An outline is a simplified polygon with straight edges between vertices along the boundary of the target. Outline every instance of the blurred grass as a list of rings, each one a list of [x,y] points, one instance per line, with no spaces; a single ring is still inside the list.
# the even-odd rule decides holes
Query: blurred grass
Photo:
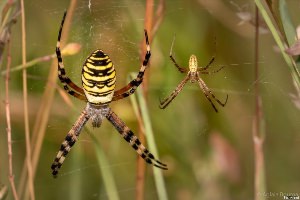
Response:
[[[91,138],[95,147],[99,168],[101,171],[101,175],[102,173],[103,180],[107,194],[108,198],[112,200],[116,200],[120,199],[118,195],[118,192],[111,169],[107,166],[109,166],[105,153],[104,153],[100,143],[98,142],[96,137],[89,131],[89,135]]]
[[[281,15],[282,16],[274,16],[274,12],[271,11],[267,3],[267,1],[263,0],[255,0],[255,2],[260,11],[261,14],[269,28],[287,64],[290,69],[293,78],[298,87],[300,87],[300,73],[298,68],[297,67],[295,62],[292,57],[288,55],[285,51],[287,47],[295,42],[296,38],[296,31],[292,24],[290,16],[287,11],[286,6],[285,0],[279,1],[279,11]],[[280,30],[280,25],[281,23],[283,26],[284,30]],[[281,22],[279,25],[277,20],[275,19],[281,19]],[[286,41],[285,40],[286,38],[289,43],[288,45]],[[284,35],[281,34],[283,33]]]
[[[151,121],[143,92],[141,89],[137,89],[136,94],[137,95],[131,95],[130,97],[135,113],[139,112],[141,113],[141,117],[144,125],[144,133],[146,137],[149,151],[154,155],[155,155],[157,158],[159,154],[157,149],[156,144],[154,137]],[[156,185],[157,192],[158,196],[158,199],[163,200],[167,200],[168,198],[166,189],[162,170],[153,166],[153,174]],[[137,78],[137,73],[131,73],[129,76],[129,80],[133,80],[136,76]]]
[[[254,113],[253,91],[254,79],[253,49],[254,43],[254,28],[251,20],[239,25],[242,20],[236,14],[241,11],[249,12],[253,18],[253,1],[236,0],[239,9],[228,1],[207,1],[193,0],[189,1],[167,0],[163,21],[151,43],[151,68],[145,72],[149,77],[149,92],[147,106],[160,160],[169,165],[170,169],[163,174],[168,199],[208,199],[214,197],[225,199],[254,199],[254,170],[252,132],[252,124]],[[298,172],[300,165],[299,133],[300,125],[298,121],[299,111],[291,101],[290,94],[296,92],[292,80],[297,78],[292,58],[285,56],[283,52],[287,44],[292,45],[294,28],[300,23],[299,12],[299,5],[297,1],[279,1],[277,6],[271,8],[261,5],[260,10],[276,9],[280,11],[275,17],[282,22],[282,27],[271,29],[271,34],[261,35],[260,49],[261,72],[258,80],[261,90],[267,138],[264,145],[267,192],[300,192],[300,176]],[[100,48],[109,54],[115,65],[117,72],[117,89],[127,83],[126,77],[131,72],[136,72],[140,65],[139,54],[140,42],[143,38],[144,3],[129,0],[123,1],[115,0],[107,2],[91,1],[90,10],[87,1],[80,0],[76,6],[71,25],[69,41],[82,44],[82,50],[75,56],[64,57],[67,71],[75,82],[80,84],[81,65],[89,53],[96,48]],[[41,156],[37,166],[35,181],[36,199],[71,199],[73,194],[79,199],[108,199],[103,177],[99,170],[105,164],[99,163],[97,152],[84,130],[62,169],[62,176],[55,180],[51,176],[49,167],[62,139],[79,113],[70,109],[60,95],[55,95],[49,109],[49,116],[44,130],[45,136],[39,152]],[[57,1],[34,0],[29,3],[25,2],[27,39],[27,56],[30,60],[54,53],[57,36],[57,31],[63,11],[68,7],[67,2]],[[228,66],[214,76],[203,76],[204,80],[217,96],[221,98],[229,93],[228,104],[216,115],[197,86],[189,84],[165,111],[158,109],[159,97],[163,97],[173,90],[182,78],[169,59],[169,52],[174,33],[176,33],[176,42],[174,52],[177,62],[187,67],[189,55],[194,54],[198,57],[198,64],[204,66],[212,56],[216,54],[215,69],[220,65]],[[136,184],[135,162],[136,155],[120,138],[113,127],[104,122],[102,128],[93,130],[94,135],[106,154],[118,195],[120,199],[134,199]],[[25,142],[22,118],[24,109],[20,97],[22,93],[21,72],[15,72],[11,74],[10,84],[14,170],[17,186],[20,181],[24,158]],[[29,114],[32,127],[38,116],[38,109],[45,101],[43,97],[44,88],[57,87],[53,83],[46,86],[51,66],[48,61],[31,67],[28,71]],[[128,99],[111,103],[112,108],[136,134],[138,129],[138,123]],[[8,186],[7,152],[6,135],[0,134],[0,182]],[[20,40],[20,18],[12,30],[12,68],[21,64]],[[147,166],[145,178],[145,199],[157,199],[157,188],[151,166]],[[215,130],[221,135],[225,143],[231,144],[233,150],[222,154],[217,149],[221,146],[210,142]],[[3,134],[6,130],[3,104],[0,105],[0,127]],[[227,177],[226,166],[232,169],[240,168],[240,175],[236,172],[234,181]],[[279,22],[271,20],[273,12],[262,12],[270,27]],[[240,158],[234,165],[225,165],[234,153]],[[4,80],[0,80],[0,98],[4,98]],[[79,111],[84,107],[84,103],[71,99]],[[280,54],[274,50],[274,46],[281,48]],[[6,199],[12,199],[10,191]],[[254,1],[258,4],[263,1]],[[214,38],[217,44],[215,49]],[[7,63],[3,60],[2,66]],[[77,161],[72,162],[75,157]]]

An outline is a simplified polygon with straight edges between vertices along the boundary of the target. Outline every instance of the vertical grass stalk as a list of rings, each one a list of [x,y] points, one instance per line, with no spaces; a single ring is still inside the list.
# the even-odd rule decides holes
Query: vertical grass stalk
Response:
[[[108,199],[113,200],[119,200],[118,192],[115,181],[114,180],[113,173],[110,167],[109,168],[109,163],[101,146],[96,137],[92,134],[90,130],[88,130],[88,133],[92,140],[95,148],[96,152],[97,159],[100,171],[101,172],[104,184],[108,197]],[[101,199],[101,197],[98,198]]]
[[[30,198],[31,200],[35,200],[34,187],[34,182],[32,165],[31,152],[30,132],[29,125],[28,105],[28,101],[27,80],[27,73],[26,69],[23,69],[22,77],[23,81],[23,87],[24,115],[25,132],[26,148],[26,161],[28,176],[28,183]],[[25,19],[25,15],[24,0],[21,0],[21,19],[22,25],[21,23],[22,29],[22,65],[26,66],[26,32]]]
[[[140,110],[145,129],[145,134],[147,139],[147,143],[150,151],[155,155],[158,156],[158,151],[156,146],[154,137],[150,118],[145,98],[141,89],[140,88],[136,90],[136,95],[130,95],[132,96],[136,96],[138,103],[137,103],[139,111]],[[167,200],[168,198],[166,189],[163,176],[162,170],[157,168],[153,167],[154,178],[159,199],[162,200]],[[137,76],[137,74],[133,72],[130,76],[131,79]]]
[[[263,146],[265,138],[265,129],[263,116],[262,105],[260,96],[259,83],[258,78],[259,80],[259,66],[258,62],[259,50],[259,22],[258,9],[256,6],[255,13],[256,14],[255,18],[256,22],[255,27],[255,43],[254,47],[255,55],[254,61],[255,67],[255,116],[253,126],[253,132],[254,154],[255,167],[254,182],[254,194],[255,200],[265,200],[266,185],[265,180],[265,172],[264,157]]]
[[[263,18],[272,34],[274,39],[278,46],[285,61],[290,69],[293,80],[294,80],[298,87],[300,87],[300,73],[293,58],[290,56],[285,52],[287,45],[283,36],[282,36],[278,25],[268,6],[267,2],[264,0],[255,0],[255,3]],[[280,0],[283,1],[285,0]]]
[[[57,77],[57,61],[53,60],[52,64],[50,65],[50,69],[48,77],[47,82],[39,109],[37,115],[35,122],[32,136],[31,141],[31,149],[33,153],[32,156],[32,174],[34,178],[37,167],[44,138],[49,117],[50,111],[51,106],[53,101],[55,89],[54,85],[56,81]],[[28,199],[28,193],[26,189],[29,185],[25,183],[27,178],[26,175],[26,168],[23,168],[20,180],[18,191],[19,195],[23,195],[24,191],[26,192],[24,195],[24,199]],[[68,36],[68,33],[70,28],[70,24],[71,18],[69,17],[66,21],[64,27],[64,32],[62,36],[62,40],[61,44],[63,47]],[[73,14],[76,4],[76,0],[71,0],[69,8],[69,16]],[[29,64],[35,64],[33,63],[26,63],[20,67],[25,70]],[[54,42],[53,51],[55,48],[55,44]],[[17,66],[16,70],[21,69]],[[50,172],[50,166],[49,168],[49,174]],[[59,27],[57,25],[57,30]]]
[[[18,200],[19,198],[17,194],[16,188],[14,180],[13,167],[12,145],[11,128],[10,108],[9,93],[9,84],[10,74],[11,56],[11,46],[10,41],[8,41],[7,66],[5,81],[5,86],[6,96],[5,105],[6,115],[7,127],[6,131],[7,131],[8,152],[8,156],[9,174],[9,179],[13,196],[15,200]]]

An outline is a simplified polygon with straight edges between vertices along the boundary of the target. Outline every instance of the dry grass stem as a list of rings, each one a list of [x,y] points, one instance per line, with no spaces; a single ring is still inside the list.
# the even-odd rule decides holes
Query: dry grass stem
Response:
[[[47,82],[42,99],[42,103],[39,108],[33,130],[33,135],[31,139],[31,144],[32,144],[31,148],[34,153],[32,156],[32,170],[33,168],[32,175],[34,179],[38,162],[39,161],[42,144],[45,135],[51,107],[53,102],[54,95],[56,87],[53,85],[57,79],[57,61],[53,60],[52,64],[51,64]],[[77,0],[72,0],[69,7],[68,11],[68,15],[65,23],[64,30],[62,37],[62,41],[61,43],[63,47],[65,43],[67,39],[69,30],[70,30],[71,21],[75,8]],[[26,180],[26,170],[27,169],[23,168],[19,189],[19,194],[23,194],[23,193],[28,185],[25,184]],[[29,198],[28,197],[28,193],[25,193],[25,199]],[[64,53],[66,53],[70,55],[69,51]],[[55,50],[55,45],[54,48]]]
[[[256,22],[255,27],[255,61],[254,59],[255,67],[255,114],[253,130],[254,153],[255,166],[254,181],[254,195],[256,200],[261,200],[265,199],[264,193],[265,191],[265,184],[264,161],[264,155],[263,151],[264,135],[264,121],[263,117],[262,104],[260,96],[259,81],[258,82],[259,76],[259,66],[258,62],[259,50],[259,16],[258,9],[259,8],[255,7],[255,14],[256,14],[255,18]]]
[[[46,62],[51,60],[52,59],[56,58],[56,54],[54,52],[53,54],[40,57],[34,59],[28,62],[27,61],[25,65],[21,65],[23,64],[14,67],[10,69],[10,72],[14,72],[28,68],[36,65],[37,64],[41,62]],[[64,56],[73,55],[78,53],[81,47],[81,45],[77,43],[70,43],[66,45],[64,49],[63,47],[62,54]],[[5,75],[6,71],[7,70],[5,70],[1,72],[1,75]]]
[[[7,127],[6,131],[7,131],[8,152],[8,156],[9,174],[9,179],[14,199],[17,200],[19,199],[17,193],[15,184],[14,180],[13,167],[13,163],[12,146],[11,127],[10,109],[9,92],[9,85],[10,73],[9,71],[11,63],[11,47],[10,42],[8,42],[7,55],[7,71],[5,79],[5,84],[6,98],[5,103],[6,115]]]
[[[145,17],[144,26],[148,33],[150,44],[152,40],[154,35],[161,23],[164,15],[163,15],[165,6],[165,2],[164,0],[160,0],[157,9],[155,19],[153,19],[154,7],[154,0],[147,0],[146,3]],[[136,199],[139,200],[144,199],[145,169],[145,164],[143,160],[139,157],[138,157],[137,162],[137,166],[136,189]],[[139,127],[138,136],[143,144],[146,142],[144,130],[144,125],[142,120],[141,119],[141,114],[139,108],[137,113],[136,111],[136,115],[138,120]],[[145,97],[147,97],[149,73],[149,69],[146,71],[148,71],[146,75],[142,84],[143,93]],[[145,42],[144,39],[141,43],[141,52],[140,57],[141,59],[146,52]],[[150,63],[149,61],[148,65],[149,67]]]
[[[29,125],[28,106],[28,101],[27,80],[27,73],[26,69],[23,69],[22,77],[23,81],[23,95],[24,105],[23,103],[24,109],[24,118],[25,130],[26,150],[26,161],[28,176],[28,182],[27,182],[29,190],[30,198],[31,200],[35,200],[34,187],[34,181],[32,165],[31,152],[30,131]],[[26,63],[26,34],[25,17],[24,0],[21,0],[21,16],[22,36],[22,63],[25,67]]]

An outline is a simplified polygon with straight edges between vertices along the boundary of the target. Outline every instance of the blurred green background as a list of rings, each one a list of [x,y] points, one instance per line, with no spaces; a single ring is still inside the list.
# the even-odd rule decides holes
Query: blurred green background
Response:
[[[165,185],[169,199],[254,199],[254,151],[252,135],[255,111],[254,102],[254,27],[252,23],[254,19],[254,2],[249,0],[222,1],[188,0],[166,0],[162,21],[151,43],[151,66],[146,72],[148,83],[147,103],[158,152],[157,157],[169,166],[169,170],[163,172]],[[56,89],[54,100],[51,104],[34,182],[36,199],[109,199],[104,185],[100,168],[108,169],[112,172],[117,188],[116,192],[120,199],[134,199],[136,187],[136,154],[120,136],[118,132],[105,120],[100,129],[91,129],[91,122],[86,125],[96,138],[108,161],[107,165],[98,164],[94,142],[88,134],[87,128],[83,129],[80,138],[68,156],[57,179],[52,178],[50,166],[64,138],[86,104],[70,96],[73,106],[69,106]],[[291,94],[298,95],[294,87],[290,71],[278,50],[271,34],[265,29],[266,33],[260,34],[259,49],[259,72],[258,83],[260,88],[265,124],[266,138],[264,146],[266,185],[266,192],[300,193],[300,163],[299,110],[292,101]],[[113,61],[117,72],[117,89],[127,84],[129,72],[138,72],[141,62],[140,57],[145,15],[145,1],[113,0],[109,1],[91,0],[78,0],[73,15],[67,43],[74,42],[82,45],[80,52],[73,56],[65,56],[64,61],[67,72],[74,82],[80,84],[81,66],[87,56],[97,48],[103,49]],[[25,0],[27,42],[27,61],[54,53],[59,26],[64,12],[69,6],[68,1]],[[188,67],[189,56],[193,54],[197,56],[199,66],[205,66],[213,56],[217,57],[210,70],[215,70],[224,65],[224,69],[214,75],[202,75],[203,79],[221,102],[229,95],[228,103],[224,108],[216,104],[220,113],[216,114],[197,84],[188,84],[172,103],[164,110],[159,109],[159,100],[170,94],[184,77],[174,66],[168,57],[174,34],[176,35],[173,51],[176,60],[182,67]],[[13,169],[16,186],[19,188],[25,155],[25,142],[22,91],[22,71],[11,72],[10,87],[10,101],[12,124]],[[44,103],[43,98],[52,61],[37,63],[28,69],[28,86],[30,126],[31,134],[36,131],[39,119],[38,114]],[[4,103],[0,103],[0,182],[9,188],[6,124]],[[133,110],[131,102],[129,98],[111,103],[111,107],[136,134],[138,131],[138,122]],[[12,50],[12,67],[22,64],[21,49],[21,17],[12,28],[11,46]],[[158,199],[151,165],[146,165],[144,199]],[[299,24],[299,1],[293,0],[286,2],[295,26]],[[1,102],[5,100],[4,75],[0,81],[0,92]],[[4,53],[1,71],[5,70],[6,58]],[[154,0],[154,9],[158,8],[159,2]],[[62,86],[58,83],[51,83],[54,88]],[[13,199],[10,190],[7,199]],[[284,199],[280,196],[268,199]]]

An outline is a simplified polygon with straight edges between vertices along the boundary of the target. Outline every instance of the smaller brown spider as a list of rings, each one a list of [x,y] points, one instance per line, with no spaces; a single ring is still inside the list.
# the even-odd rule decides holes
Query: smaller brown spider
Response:
[[[175,39],[175,35],[171,45],[170,54],[170,59],[181,73],[187,73],[186,77],[180,82],[176,88],[171,94],[171,95],[160,102],[160,107],[161,109],[165,109],[171,102],[180,92],[183,88],[186,83],[190,80],[191,83],[198,82],[199,85],[205,96],[210,102],[215,111],[219,112],[212,101],[211,97],[219,104],[223,107],[226,105],[228,98],[228,94],[227,94],[225,102],[223,103],[218,99],[216,97],[201,78],[199,74],[209,74],[207,75],[213,74],[219,72],[222,68],[223,70],[224,66],[220,67],[218,70],[209,72],[207,70],[213,62],[215,58],[216,57],[212,57],[212,58],[208,64],[204,67],[198,67],[197,63],[197,59],[195,55],[191,55],[189,61],[189,71],[187,68],[183,68],[179,66],[172,55],[172,51]]]

